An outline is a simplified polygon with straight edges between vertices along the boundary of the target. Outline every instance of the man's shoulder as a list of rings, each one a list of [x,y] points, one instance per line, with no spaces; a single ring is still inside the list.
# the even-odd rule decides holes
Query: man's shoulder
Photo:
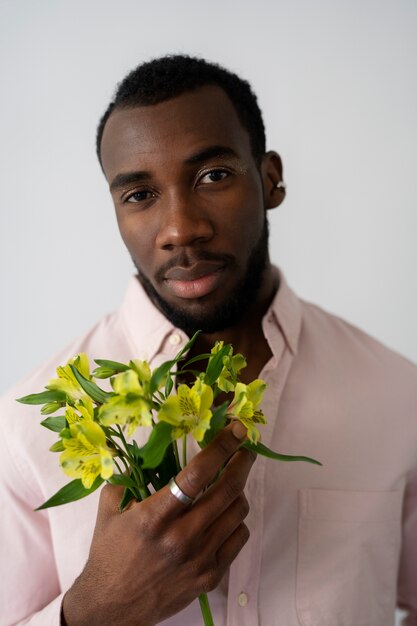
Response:
[[[417,365],[409,359],[358,327],[339,316],[329,312],[317,305],[308,301],[300,300],[302,308],[302,316],[303,322],[300,340],[312,349],[318,347],[329,354],[340,355],[341,360],[352,365],[355,361],[382,369],[395,371],[396,375],[409,376],[417,382]]]
[[[130,279],[123,301],[117,310],[104,316],[86,332],[76,338],[65,347],[43,363],[22,379],[0,398],[0,410],[3,411],[5,404],[15,407],[14,398],[42,391],[50,379],[56,377],[56,366],[64,365],[71,359],[82,352],[87,355],[92,370],[95,366],[94,359],[107,359],[122,362],[127,362],[133,358],[147,359],[156,352],[163,338],[171,328],[170,324],[151,302],[135,276]]]
[[[67,363],[71,359],[82,352],[86,353],[93,369],[95,358],[110,358],[114,360],[120,360],[120,355],[128,355],[128,340],[124,332],[123,325],[120,320],[119,312],[117,311],[105,316],[101,319],[88,330],[74,339],[63,348],[57,352],[12,386],[0,399],[0,407],[14,405],[15,398],[42,391],[50,379],[56,377],[56,368]]]

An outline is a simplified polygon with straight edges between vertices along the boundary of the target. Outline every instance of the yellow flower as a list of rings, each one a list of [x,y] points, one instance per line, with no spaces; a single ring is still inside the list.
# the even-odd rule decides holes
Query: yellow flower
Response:
[[[217,384],[219,389],[225,392],[233,392],[239,376],[240,370],[246,367],[247,364],[245,358],[239,353],[233,356],[233,349],[231,345],[230,348],[229,353],[223,357],[223,367],[217,380]],[[224,346],[224,341],[217,341],[211,351],[213,356],[219,352]]]
[[[138,426],[152,426],[151,400],[147,396],[148,387],[147,372],[147,368],[144,367],[145,378],[142,383],[136,370],[130,369],[115,376],[112,380],[112,385],[116,394],[100,407],[99,412],[99,420],[103,425],[108,426],[115,423],[128,426],[128,436],[132,435]],[[146,363],[137,361],[134,363]]]
[[[73,478],[81,478],[84,488],[89,489],[95,480],[99,475],[104,479],[110,478],[113,474],[113,468],[112,451],[107,447],[105,434],[99,425],[91,420],[84,420],[69,424],[71,438],[62,438],[62,442],[65,449],[60,456],[60,463],[64,473]]]
[[[266,424],[266,420],[262,410],[257,408],[260,403],[266,386],[265,382],[259,379],[253,381],[248,385],[241,383],[236,384],[234,397],[226,413],[233,419],[236,419],[242,422],[248,431],[248,437],[255,445],[259,440],[260,434],[254,423]]]
[[[79,384],[71,370],[70,365],[73,364],[80,372],[83,376],[89,380],[91,379],[88,357],[85,353],[81,353],[72,359],[70,359],[66,365],[58,367],[56,371],[59,378],[50,380],[46,387],[47,389],[61,391],[67,395],[67,402],[74,403],[89,396],[86,393]]]
[[[139,382],[144,386],[150,381],[152,373],[149,365],[147,361],[137,360],[139,359],[134,359],[130,361],[129,366],[137,373]]]
[[[132,369],[129,369],[117,375],[111,380],[112,387],[116,394],[122,395],[124,396],[128,394],[136,394],[140,395],[145,393],[145,387],[139,379],[137,372]]]
[[[83,420],[94,420],[94,407],[92,402],[89,397],[85,397],[75,404],[75,408],[67,404],[66,407],[65,416],[68,424],[71,424],[79,422]]]
[[[222,391],[229,392],[234,391],[236,385],[238,381],[238,377],[240,370],[244,368],[247,364],[243,355],[239,354],[226,356],[223,361],[224,366],[217,382],[218,386]]]
[[[158,414],[159,420],[164,421],[174,426],[172,433],[175,440],[186,434],[191,433],[198,442],[202,440],[206,431],[210,426],[210,422],[212,415],[211,408],[213,401],[213,392],[210,386],[206,385],[198,378],[191,388],[185,384],[179,385],[176,395],[170,396],[161,407]]]

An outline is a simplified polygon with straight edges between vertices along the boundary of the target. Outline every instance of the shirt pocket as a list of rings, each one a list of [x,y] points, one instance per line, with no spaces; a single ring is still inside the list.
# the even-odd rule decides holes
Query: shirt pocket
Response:
[[[313,489],[299,491],[299,518],[296,600],[298,617],[302,626],[393,626],[396,601],[396,582],[401,540],[402,491],[380,492],[366,492],[336,491]]]

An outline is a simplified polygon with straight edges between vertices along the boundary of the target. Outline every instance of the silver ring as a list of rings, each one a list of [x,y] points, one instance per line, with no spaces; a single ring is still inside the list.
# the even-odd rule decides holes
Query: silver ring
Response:
[[[172,494],[183,504],[188,506],[192,504],[194,501],[194,499],[186,495],[179,487],[176,482],[174,477],[172,477],[169,482],[168,486]]]
[[[286,184],[282,181],[280,181],[274,186],[279,189],[279,188],[286,189]]]

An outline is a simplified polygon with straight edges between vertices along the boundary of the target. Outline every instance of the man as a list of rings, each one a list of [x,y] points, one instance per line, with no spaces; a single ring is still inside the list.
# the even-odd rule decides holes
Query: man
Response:
[[[266,150],[261,112],[248,84],[225,70],[199,59],[178,56],[159,59],[138,67],[122,82],[98,129],[98,155],[113,198],[120,232],[138,271],[120,309],[6,395],[1,405],[1,469],[3,580],[1,624],[54,624],[83,625],[201,624],[197,595],[209,590],[215,625],[392,626],[397,602],[409,612],[407,625],[417,624],[417,370],[414,366],[350,325],[297,298],[268,259],[266,211],[280,205],[285,195],[280,156]],[[256,460],[239,447],[246,433],[229,427],[175,478],[179,489],[174,494],[168,487],[119,515],[120,490],[106,485],[101,495],[41,513],[32,510],[63,484],[55,458],[46,452],[51,440],[38,426],[36,412],[16,405],[14,398],[39,390],[53,375],[54,367],[83,350],[92,358],[149,358],[153,367],[174,355],[196,328],[203,331],[192,351],[207,352],[218,338],[229,342],[249,360],[243,381],[260,376],[269,384],[262,406],[269,422],[261,431],[265,444],[284,453],[305,453],[321,460],[323,467]],[[221,479],[191,507],[186,498],[194,499],[229,458]]]

